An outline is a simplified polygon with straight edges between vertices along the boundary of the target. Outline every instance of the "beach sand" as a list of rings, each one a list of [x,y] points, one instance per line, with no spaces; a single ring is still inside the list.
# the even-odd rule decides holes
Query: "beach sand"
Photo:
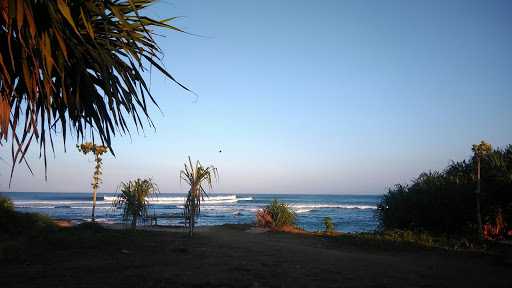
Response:
[[[149,228],[156,231],[142,231],[135,233],[109,230],[83,242],[71,243],[62,241],[48,244],[48,248],[33,251],[25,263],[14,263],[1,267],[0,279],[3,287],[512,287],[511,267],[506,265],[487,255],[410,247],[404,247],[362,245],[358,242],[308,235],[270,232],[245,225],[225,225],[210,227],[200,227],[190,240],[181,228]],[[123,234],[110,237],[111,233]]]

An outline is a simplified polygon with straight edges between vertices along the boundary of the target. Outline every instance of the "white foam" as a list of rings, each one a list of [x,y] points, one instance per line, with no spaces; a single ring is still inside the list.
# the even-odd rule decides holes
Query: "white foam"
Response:
[[[50,209],[55,208],[55,206],[36,206],[20,205],[16,205],[15,203],[15,208],[22,208],[26,209],[27,208],[33,208]]]
[[[296,212],[294,213],[298,213],[297,214],[310,212],[312,209],[298,209],[294,211]]]
[[[90,206],[72,206],[69,208],[74,209],[91,209],[94,207]],[[112,209],[112,207],[96,206],[96,210],[100,209],[109,210],[107,209]]]
[[[293,204],[295,205],[290,205],[291,208],[299,210],[302,209],[308,209],[327,208],[350,209],[375,209],[378,207],[371,205],[362,205],[342,204]]]
[[[29,208],[34,209],[92,209],[92,206],[80,206],[60,205],[15,205],[15,208],[20,208],[25,209]],[[110,207],[100,206],[96,206],[96,209],[113,209],[109,206]]]
[[[214,204],[231,203],[235,203],[241,200],[252,200],[252,198],[239,198],[235,195],[228,195],[226,196],[215,196],[205,197],[202,201],[203,204]],[[186,197],[182,196],[177,196],[173,197],[157,197],[149,199],[150,204],[182,204],[186,201]],[[111,196],[104,196],[104,202],[111,202],[116,198]]]
[[[76,205],[85,204],[89,204],[93,201],[86,201],[66,200],[17,200],[13,201],[15,206],[20,205],[46,205],[63,206]],[[97,201],[100,202],[102,201]]]

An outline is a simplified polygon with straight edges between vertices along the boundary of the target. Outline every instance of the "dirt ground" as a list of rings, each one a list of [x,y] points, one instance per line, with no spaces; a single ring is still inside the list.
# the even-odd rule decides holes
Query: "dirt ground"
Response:
[[[436,249],[430,249],[371,246],[314,236],[264,232],[251,230],[246,226],[234,225],[201,229],[190,239],[185,233],[164,231],[146,231],[135,233],[128,233],[116,231],[102,232],[100,236],[89,237],[82,241],[75,241],[65,238],[54,240],[43,249],[33,249],[23,262],[4,264],[0,267],[0,287],[247,287],[512,287],[512,268],[490,256],[478,254],[452,252]],[[108,233],[124,233],[110,237]]]

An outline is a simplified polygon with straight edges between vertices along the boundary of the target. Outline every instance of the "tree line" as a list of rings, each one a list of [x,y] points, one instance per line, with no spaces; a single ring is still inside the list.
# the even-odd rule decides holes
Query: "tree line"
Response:
[[[454,161],[443,170],[423,172],[408,185],[398,184],[388,190],[378,205],[377,218],[382,229],[401,229],[422,230],[435,233],[448,234],[473,235],[493,239],[506,237],[511,229],[512,219],[512,145],[502,148],[492,149],[489,144],[483,142],[473,147],[474,154],[471,158],[460,161]]]

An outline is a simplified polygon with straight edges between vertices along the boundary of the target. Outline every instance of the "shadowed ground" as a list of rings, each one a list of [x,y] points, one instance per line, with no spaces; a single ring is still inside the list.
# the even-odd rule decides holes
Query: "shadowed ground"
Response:
[[[261,233],[247,232],[248,226],[234,225],[200,229],[191,240],[179,232],[145,231],[130,232],[109,230],[97,232],[87,231],[43,240],[47,242],[33,247],[21,263],[2,264],[0,278],[3,287],[512,287],[511,268],[491,257],[479,254],[462,253],[387,245],[369,245],[341,239],[328,239],[320,237],[279,233]]]

